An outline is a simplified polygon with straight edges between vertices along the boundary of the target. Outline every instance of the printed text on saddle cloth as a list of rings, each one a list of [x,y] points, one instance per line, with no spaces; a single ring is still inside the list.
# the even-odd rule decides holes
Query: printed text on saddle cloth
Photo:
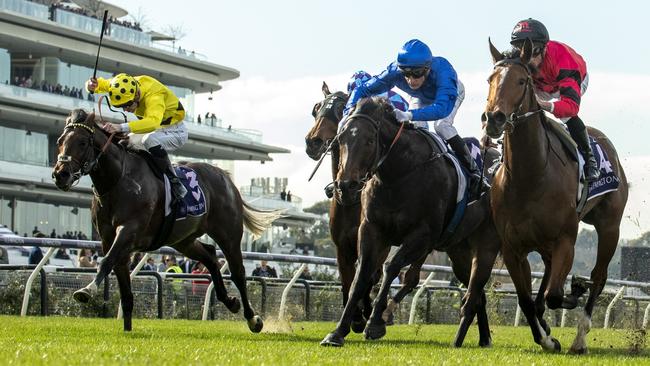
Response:
[[[202,216],[206,211],[206,203],[204,194],[201,187],[200,187],[197,175],[195,171],[185,166],[175,166],[176,173],[179,178],[188,191],[188,193],[184,198],[182,203],[177,206],[175,215],[177,220],[185,219],[188,216]]]

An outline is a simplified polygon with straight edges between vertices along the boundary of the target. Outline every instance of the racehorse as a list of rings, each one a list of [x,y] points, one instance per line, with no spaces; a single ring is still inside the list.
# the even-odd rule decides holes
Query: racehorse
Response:
[[[92,180],[94,196],[91,210],[93,223],[100,237],[105,256],[100,263],[96,277],[88,286],[75,292],[73,298],[83,303],[88,302],[104,279],[113,270],[118,281],[124,318],[124,331],[132,330],[133,297],[129,275],[129,257],[132,252],[153,251],[164,245],[171,246],[190,258],[204,264],[209,271],[215,285],[217,297],[233,313],[238,312],[241,306],[237,297],[229,297],[218,267],[215,247],[200,243],[196,238],[206,233],[217,243],[223,252],[230,268],[232,280],[239,290],[244,309],[244,316],[251,332],[261,332],[263,325],[261,317],[255,314],[248,300],[245,275],[240,244],[244,225],[256,236],[264,231],[281,213],[256,210],[243,201],[240,194],[227,174],[219,168],[203,163],[186,163],[185,166],[194,170],[206,199],[206,213],[197,217],[188,216],[185,220],[175,222],[174,228],[164,241],[156,240],[160,228],[163,224],[165,208],[165,190],[163,182],[153,171],[141,155],[111,141],[114,136],[110,136],[96,124],[94,113],[87,114],[84,110],[78,109],[71,111],[58,142],[58,159],[52,174],[56,186],[66,192],[83,175],[89,174]]]
[[[385,334],[385,322],[382,315],[386,308],[390,284],[402,268],[413,263],[421,263],[433,249],[445,250],[452,261],[455,275],[468,287],[461,311],[462,319],[455,341],[456,346],[461,346],[474,316],[478,314],[479,346],[492,345],[485,306],[486,300],[483,288],[488,279],[500,245],[497,234],[492,223],[487,195],[467,207],[465,214],[454,232],[448,237],[445,232],[456,211],[458,178],[454,165],[435,144],[429,142],[430,137],[412,127],[406,128],[395,120],[392,106],[382,98],[371,98],[360,101],[337,137],[340,153],[339,167],[335,186],[343,204],[361,199],[361,213],[358,234],[359,260],[347,303],[336,329],[325,337],[321,344],[341,346],[349,330],[355,306],[372,284],[372,277],[386,258],[392,245],[400,247],[384,266],[382,283],[369,320],[364,332],[366,339],[379,339]]]
[[[332,240],[336,246],[337,263],[342,286],[343,306],[347,304],[350,287],[354,278],[355,264],[358,257],[357,248],[357,235],[360,219],[361,208],[360,201],[350,202],[344,205],[338,194],[330,203],[330,232]],[[315,123],[305,138],[307,155],[314,160],[319,160],[328,148],[331,153],[331,166],[333,181],[338,173],[339,155],[338,143],[334,141],[332,146],[329,145],[337,133],[338,124],[342,117],[343,111],[349,96],[343,92],[332,93],[324,81],[322,89],[325,99],[315,105],[312,111]],[[392,319],[392,312],[404,297],[416,287],[420,279],[420,268],[426,257],[420,263],[416,263],[409,268],[404,277],[404,284],[391,300],[389,308],[384,315],[385,319]],[[358,306],[353,316],[352,330],[357,333],[363,332],[366,324],[366,320],[370,316],[372,309],[370,294],[370,288],[362,299],[363,307]],[[379,273],[373,276],[373,284],[379,280]]]
[[[580,354],[587,351],[585,335],[590,331],[593,307],[606,282],[608,265],[617,246],[620,223],[628,195],[627,181],[615,149],[607,137],[596,128],[588,128],[589,134],[597,140],[610,159],[613,170],[620,180],[619,189],[589,200],[581,211],[577,213],[578,164],[572,160],[540,109],[536,99],[531,71],[527,65],[531,57],[532,43],[527,41],[518,58],[506,58],[490,43],[490,49],[495,65],[489,80],[489,95],[483,119],[487,124],[487,134],[495,139],[504,133],[504,162],[495,176],[491,191],[493,217],[503,244],[503,258],[516,288],[520,306],[531,328],[534,340],[545,349],[559,351],[561,347],[559,342],[550,336],[550,329],[543,318],[544,300],[550,309],[574,309],[579,297],[586,292],[586,284],[573,283],[571,295],[565,297],[563,287],[573,262],[575,241],[580,220],[594,226],[598,235],[598,249],[597,260],[591,274],[591,284],[582,319],[578,323],[577,335],[569,351]],[[540,252],[545,265],[545,271],[536,300],[531,298],[531,277],[527,254],[532,251]]]

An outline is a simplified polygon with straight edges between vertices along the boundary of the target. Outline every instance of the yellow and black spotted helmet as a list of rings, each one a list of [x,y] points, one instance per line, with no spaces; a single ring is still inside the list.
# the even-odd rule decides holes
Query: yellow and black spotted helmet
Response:
[[[120,73],[113,78],[110,82],[109,95],[110,101],[113,106],[120,107],[134,100],[138,87],[138,81],[132,76],[124,73]]]

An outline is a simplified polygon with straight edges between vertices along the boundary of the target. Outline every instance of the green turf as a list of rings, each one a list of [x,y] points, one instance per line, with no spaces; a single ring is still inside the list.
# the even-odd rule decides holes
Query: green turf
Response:
[[[556,365],[577,364],[635,365],[650,364],[650,352],[644,349],[636,352],[630,350],[633,338],[630,331],[593,329],[589,336],[590,353],[585,356],[573,356],[565,354],[575,333],[575,329],[553,329],[564,348],[561,354],[548,354],[533,342],[528,327],[492,327],[494,346],[490,349],[479,348],[476,328],[472,327],[462,350],[450,347],[456,328],[448,325],[397,326],[389,327],[387,336],[381,341],[364,341],[358,333],[349,335],[344,348],[327,348],[319,346],[320,340],[334,327],[334,323],[310,322],[290,324],[290,329],[268,320],[261,334],[250,334],[245,322],[213,321],[151,320],[135,319],[132,333],[123,333],[121,320],[53,317],[20,317],[0,316],[0,365],[74,364],[95,365],[117,364],[150,365],[302,365],[338,364],[345,365],[408,365],[412,364],[439,365]]]

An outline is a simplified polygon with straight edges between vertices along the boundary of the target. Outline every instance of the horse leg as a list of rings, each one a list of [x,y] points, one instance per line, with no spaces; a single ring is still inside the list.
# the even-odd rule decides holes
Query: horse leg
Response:
[[[118,282],[120,294],[120,299],[122,307],[124,327],[124,331],[132,331],[132,313],[134,304],[133,299],[133,294],[131,290],[131,282],[128,264],[129,264],[128,257],[127,257],[116,265],[113,270]]]
[[[90,284],[83,288],[74,292],[73,296],[76,301],[83,303],[89,302],[90,298],[96,293],[98,288],[104,279],[108,276],[115,266],[120,261],[128,258],[136,238],[135,230],[129,228],[132,227],[138,228],[137,224],[128,226],[120,225],[116,230],[116,236],[106,255],[99,264],[98,268],[98,272],[95,278]],[[106,247],[103,242],[103,247]]]
[[[543,277],[539,287],[538,292],[535,298],[535,303],[536,315],[540,324],[544,329],[549,336],[551,333],[551,329],[550,327],[543,317],[546,309],[545,300],[544,294],[548,285],[551,272],[549,269],[552,266],[548,258],[543,258],[545,269]]]
[[[410,266],[404,276],[404,282],[397,293],[391,298],[388,301],[386,309],[381,316],[386,323],[386,325],[393,325],[394,311],[402,300],[418,286],[420,279],[421,268],[428,255],[428,252],[419,259]]]
[[[357,253],[356,242],[353,243],[349,240],[344,239],[340,241],[340,244],[337,248],[337,260],[342,287],[341,289],[343,296],[343,307],[347,304],[349,295],[350,287],[354,278],[355,270],[355,265],[357,258]],[[366,322],[364,319],[361,307],[356,306],[352,321],[352,330],[356,333],[361,333],[365,327]]]
[[[375,298],[374,307],[364,333],[366,339],[378,339],[384,336],[386,332],[386,324],[382,316],[387,307],[387,301],[391,284],[400,271],[405,266],[420,260],[428,254],[425,243],[429,243],[430,239],[428,233],[428,229],[423,225],[409,234],[390,260],[384,264],[383,278],[379,292]]]
[[[487,300],[484,288],[490,277],[494,262],[499,251],[500,242],[498,237],[494,231],[491,240],[486,240],[484,233],[471,241],[474,254],[473,259],[469,248],[462,251],[450,251],[450,256],[452,260],[454,271],[458,279],[468,287],[461,309],[461,319],[454,343],[454,347],[461,347],[468,329],[476,315],[479,315],[477,320],[479,331],[479,347],[490,347],[492,343],[486,308]]]
[[[233,313],[237,313],[241,307],[239,301],[236,297],[229,297],[221,273],[218,268],[217,258],[213,248],[208,247],[197,240],[191,238],[174,246],[187,257],[202,263],[210,273],[215,288],[216,298],[220,301]]]
[[[598,250],[596,263],[591,273],[591,284],[589,297],[585,306],[582,318],[578,322],[577,333],[569,352],[575,354],[583,354],[587,353],[586,335],[591,330],[591,317],[596,300],[604,288],[607,278],[607,272],[608,266],[615,252],[619,237],[619,225],[617,222],[614,226],[604,227],[597,225],[596,228],[598,236]]]
[[[573,263],[574,253],[574,244],[575,240],[571,240],[568,235],[560,237],[552,250],[550,276],[544,294],[547,306],[551,309],[556,309],[561,308],[564,303],[564,286],[567,276],[571,269]],[[545,272],[545,277],[548,270],[548,268]]]
[[[263,319],[258,315],[256,315],[248,299],[245,269],[243,262],[242,254],[240,244],[241,236],[241,232],[237,235],[226,235],[226,233],[220,230],[215,230],[208,233],[213,240],[218,243],[228,263],[230,270],[232,281],[238,289],[241,297],[242,305],[244,309],[244,316],[247,321],[248,327],[252,332],[257,333],[261,331],[263,327]],[[215,274],[219,279],[221,275],[215,264]]]
[[[365,295],[372,284],[371,278],[374,274],[381,263],[385,258],[390,247],[385,241],[377,226],[364,220],[359,227],[359,249],[360,255],[354,279],[352,283],[348,301],[345,306],[343,312],[335,330],[327,335],[320,344],[324,346],[342,346],[344,342],[344,338],[350,331],[350,325],[353,314],[362,298]]]
[[[517,292],[518,302],[529,324],[535,343],[540,344],[543,349],[560,352],[561,348],[559,341],[548,335],[539,322],[536,313],[535,304],[530,293],[532,292],[530,267],[526,256],[517,256],[509,250],[504,250],[503,254],[503,258]]]

